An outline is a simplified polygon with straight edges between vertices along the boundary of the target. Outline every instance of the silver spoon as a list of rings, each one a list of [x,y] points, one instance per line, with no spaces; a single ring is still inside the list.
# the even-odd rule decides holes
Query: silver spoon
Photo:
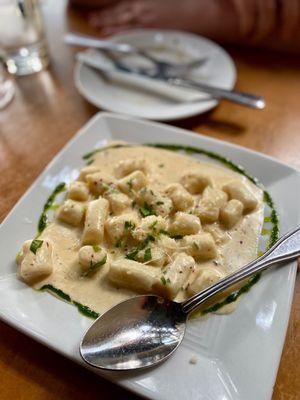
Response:
[[[88,330],[84,336],[80,346],[80,352],[83,360],[95,367],[110,370],[123,370],[138,369],[152,366],[161,362],[171,355],[179,346],[184,337],[188,315],[204,302],[216,294],[252,275],[264,270],[277,263],[294,259],[300,255],[300,226],[283,236],[268,252],[254,261],[187,300],[181,303],[176,302],[152,295],[139,296],[127,300],[115,306],[98,318]]]

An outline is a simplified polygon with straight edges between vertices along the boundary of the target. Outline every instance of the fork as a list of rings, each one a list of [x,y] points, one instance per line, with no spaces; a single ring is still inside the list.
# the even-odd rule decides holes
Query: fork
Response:
[[[208,61],[207,57],[198,58],[186,63],[177,63],[175,64],[159,60],[148,52],[137,48],[129,44],[123,43],[116,43],[111,41],[98,39],[93,37],[70,32],[65,35],[64,42],[70,45],[76,45],[94,48],[101,50],[111,51],[125,55],[138,55],[151,62],[155,67],[155,71],[148,71],[148,74],[155,76],[160,75],[171,78],[171,77],[182,76],[192,69],[203,65]]]

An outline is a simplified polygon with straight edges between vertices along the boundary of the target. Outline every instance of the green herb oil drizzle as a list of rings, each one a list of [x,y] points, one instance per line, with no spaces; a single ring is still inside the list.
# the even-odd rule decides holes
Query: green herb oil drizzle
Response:
[[[46,227],[48,223],[48,219],[47,212],[54,207],[55,200],[58,194],[66,190],[66,184],[63,182],[57,185],[50,196],[48,198],[45,204],[44,205],[43,210],[38,222],[38,236],[41,234]]]
[[[78,302],[72,300],[70,296],[61,290],[55,287],[50,284],[45,284],[47,285],[42,286],[41,291],[48,291],[53,293],[65,301],[76,306],[79,311],[79,312],[88,317],[93,319],[97,319],[99,316],[99,314],[88,307]]]

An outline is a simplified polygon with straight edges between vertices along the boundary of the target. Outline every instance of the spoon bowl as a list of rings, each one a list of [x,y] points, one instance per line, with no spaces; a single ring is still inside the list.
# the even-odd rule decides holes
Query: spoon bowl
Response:
[[[82,357],[88,364],[102,369],[117,370],[139,369],[154,365],[172,354],[180,344],[184,336],[187,316],[182,310],[181,304],[156,296],[148,295],[131,298],[117,305],[98,318],[84,337],[80,346],[80,352]]]

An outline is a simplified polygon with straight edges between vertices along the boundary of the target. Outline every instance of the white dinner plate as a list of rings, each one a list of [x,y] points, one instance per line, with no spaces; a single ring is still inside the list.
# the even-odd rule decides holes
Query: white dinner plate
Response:
[[[199,114],[209,110],[217,105],[217,101],[212,99],[208,95],[182,88],[176,88],[164,83],[151,82],[147,79],[133,79],[113,72],[102,74],[77,60],[74,74],[75,84],[79,92],[90,102],[96,106],[107,110],[153,120],[172,120],[184,118]],[[228,89],[232,89],[236,80],[236,72],[234,64],[227,52],[215,43],[205,38],[189,33],[167,30],[144,29],[131,31],[114,36],[109,39],[115,42],[129,43],[139,48],[155,50],[155,54],[162,59],[176,63],[183,63],[200,57],[207,58],[207,62],[202,66],[193,70],[190,76],[206,83]],[[93,52],[95,58],[102,66],[103,62],[100,58],[100,53]]]
[[[93,321],[79,314],[76,308],[47,293],[35,291],[17,279],[15,257],[23,242],[35,235],[38,218],[45,200],[56,185],[62,181],[68,182],[76,177],[84,162],[82,155],[96,148],[104,146],[111,140],[123,140],[140,143],[173,143],[199,147],[222,154],[245,167],[248,172],[258,177],[272,195],[279,214],[281,235],[299,223],[300,183],[299,172],[267,156],[227,143],[169,126],[106,113],[99,113],[90,120],[59,154],[52,161],[7,217],[0,228],[0,252],[1,256],[0,287],[1,296],[0,316],[3,320],[61,354],[87,367],[80,359],[78,348],[83,334]],[[167,400],[171,399],[190,400],[202,399],[221,400],[265,400],[271,398],[288,322],[295,278],[296,262],[265,273],[260,281],[241,300],[236,311],[229,315],[212,315],[189,322],[185,339],[176,353],[164,363],[154,368],[131,373],[113,373],[92,369],[96,373],[141,395],[154,399]],[[190,364],[190,359],[196,356],[198,363]]]

